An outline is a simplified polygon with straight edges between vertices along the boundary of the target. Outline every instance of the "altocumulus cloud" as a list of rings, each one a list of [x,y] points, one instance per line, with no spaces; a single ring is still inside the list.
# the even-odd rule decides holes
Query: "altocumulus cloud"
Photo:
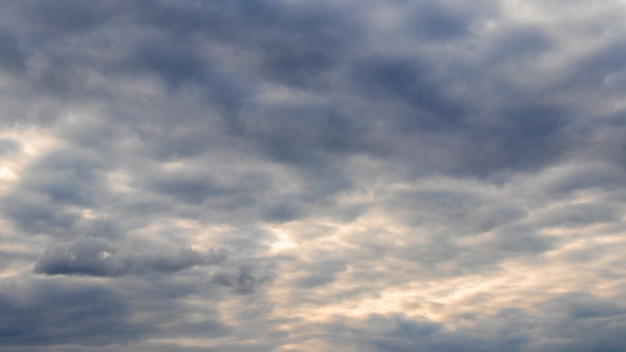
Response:
[[[626,351],[625,209],[626,151],[624,4],[618,0],[566,3],[560,0],[500,1],[386,1],[235,0],[127,1],[28,0],[0,3],[0,351],[389,351]]]

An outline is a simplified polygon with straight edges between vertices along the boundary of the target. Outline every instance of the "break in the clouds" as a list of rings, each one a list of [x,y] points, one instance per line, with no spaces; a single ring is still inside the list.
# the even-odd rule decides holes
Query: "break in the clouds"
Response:
[[[0,2],[0,338],[0,351],[388,351],[626,351],[626,268],[624,264],[626,192],[626,27],[624,3],[614,0],[598,2],[530,1],[311,1],[307,0],[53,1]]]

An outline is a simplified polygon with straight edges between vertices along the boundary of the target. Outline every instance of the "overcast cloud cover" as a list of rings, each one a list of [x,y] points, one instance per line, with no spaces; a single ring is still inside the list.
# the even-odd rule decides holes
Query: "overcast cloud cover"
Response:
[[[389,0],[198,0],[144,1],[25,0],[0,2],[0,351],[276,351],[442,352],[453,351],[626,351],[626,97],[626,3],[620,0],[576,1],[548,0]]]

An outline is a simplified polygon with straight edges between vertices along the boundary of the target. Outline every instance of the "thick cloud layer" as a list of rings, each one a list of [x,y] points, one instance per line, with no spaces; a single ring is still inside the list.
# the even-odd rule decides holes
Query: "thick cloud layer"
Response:
[[[625,206],[626,154],[624,6],[621,2],[503,1],[360,1],[258,0],[107,1],[103,2],[26,0],[0,3],[0,303],[0,351],[442,351],[626,351],[623,333],[626,328]]]

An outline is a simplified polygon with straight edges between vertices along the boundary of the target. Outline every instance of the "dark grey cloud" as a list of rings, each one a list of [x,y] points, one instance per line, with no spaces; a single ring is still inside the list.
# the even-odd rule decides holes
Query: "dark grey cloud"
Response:
[[[9,346],[41,346],[71,344],[80,344],[88,346],[109,345],[113,339],[121,344],[134,340],[149,330],[149,328],[129,321],[129,308],[124,299],[114,292],[100,285],[37,281],[25,287],[14,285],[13,289],[3,288],[1,297],[2,317],[0,325],[0,345],[3,349]]]
[[[409,112],[404,121],[400,121],[399,128],[444,128],[458,121],[462,113],[461,108],[455,101],[446,97],[443,87],[436,83],[437,77],[432,77],[433,73],[425,62],[420,64],[420,57],[411,56],[406,58],[398,57],[367,58],[361,62],[357,62],[354,75],[356,86],[366,88],[364,93],[376,99],[397,99],[413,108]]]
[[[111,242],[94,238],[86,238],[67,243],[63,243],[55,245],[44,252],[34,268],[35,273],[50,275],[85,275],[103,277],[115,277],[125,275],[140,275],[154,273],[171,273],[197,266],[214,265],[219,264],[226,259],[226,252],[220,251],[202,254],[192,250],[183,248],[178,249],[172,248],[157,250],[144,249],[137,253],[133,253],[127,249],[123,250],[115,246]]]
[[[156,191],[156,192],[172,196],[181,201],[197,204],[202,202],[208,198],[218,197],[230,194],[238,190],[230,190],[226,187],[218,185],[207,175],[191,175],[183,169],[183,171],[166,175],[161,175],[161,179],[154,180],[154,184],[150,187]]]
[[[516,28],[510,28],[499,35],[492,39],[494,41],[490,48],[489,58],[491,64],[495,66],[510,65],[521,61],[525,61],[541,55],[549,51],[555,44],[551,38],[549,33],[541,28],[530,26],[521,26]]]
[[[105,201],[103,191],[102,166],[96,157],[82,151],[56,150],[47,154],[35,163],[29,166],[29,171],[21,178],[18,186],[14,188],[11,193],[4,198],[2,205],[6,214],[24,231],[31,234],[55,234],[61,236],[68,236],[79,224],[81,217],[75,210],[69,208],[78,206],[89,207],[96,206],[98,202]]]
[[[0,34],[0,43],[2,43],[2,50],[0,53],[0,61],[4,69],[10,72],[21,73],[26,67],[25,56],[16,37],[13,33],[8,32],[4,32]]]
[[[476,13],[472,13],[472,9],[453,6],[444,2],[426,1],[417,4],[415,11],[415,16],[412,20],[415,31],[430,40],[444,40],[470,34],[470,27],[473,21],[477,19]],[[484,11],[484,7],[479,7],[478,12]]]
[[[38,234],[52,234],[67,235],[69,231],[73,228],[80,218],[77,214],[69,212],[56,208],[49,203],[47,199],[34,195],[21,195],[23,196],[15,200],[10,198],[4,200],[4,211],[25,233]]]
[[[257,273],[254,268],[248,265],[242,265],[232,270],[224,270],[214,273],[211,279],[211,282],[218,285],[232,288],[234,292],[241,294],[247,294],[252,293],[255,288],[260,285],[271,282],[272,277],[270,273],[267,272],[263,273]]]
[[[111,1],[94,4],[71,0],[53,2],[29,0],[0,5],[0,238],[0,311],[0,350],[5,351],[172,351],[308,351],[331,350],[398,351],[616,351],[626,349],[622,339],[624,307],[623,222],[625,191],[624,46],[623,5],[613,0],[601,6],[579,2],[565,6],[560,1],[498,2],[483,0],[467,5],[452,1],[245,1]]]
[[[87,32],[104,25],[116,14],[123,10],[123,4],[117,1],[89,6],[79,1],[65,1],[61,4],[53,4],[42,1],[32,1],[20,5],[20,13],[43,31],[48,32],[52,31],[56,34],[74,35]]]
[[[348,51],[351,47],[367,48],[369,37],[366,27],[339,14],[350,9],[305,4],[282,7],[281,2],[216,4],[191,3],[185,6],[164,2],[148,5],[151,15],[146,15],[147,9],[137,3],[124,11],[110,4],[106,10],[88,9],[104,18],[114,18],[120,22],[124,16],[140,19],[123,40],[114,41],[110,32],[100,29],[96,32],[75,30],[78,42],[86,43],[71,55],[78,58],[57,58],[64,61],[77,62],[74,66],[52,64],[59,73],[49,73],[57,78],[41,78],[51,82],[51,93],[69,90],[77,97],[85,88],[84,75],[94,68],[113,75],[145,74],[158,76],[170,87],[194,86],[204,90],[207,98],[222,109],[227,130],[236,131],[256,149],[285,160],[305,160],[320,153],[327,157],[339,150],[370,153],[387,147],[372,145],[371,140],[380,130],[370,128],[373,119],[347,115],[339,109],[344,99],[357,92],[357,100],[374,100],[389,112],[389,107],[405,111],[379,117],[394,131],[450,127],[449,123],[467,119],[475,107],[452,96],[448,80],[455,76],[462,81],[468,76],[465,68],[452,62],[435,62],[434,53],[414,54],[357,49]],[[565,111],[493,111],[511,121],[496,129],[477,121],[466,121],[483,137],[491,138],[489,151],[475,145],[457,157],[452,155],[464,151],[444,145],[440,149],[453,158],[454,167],[466,172],[489,172],[515,164],[542,165],[561,154],[560,146],[545,153],[545,149],[560,144],[543,142],[554,138]],[[264,82],[287,84],[281,77],[303,81],[296,86],[322,81],[309,89],[325,96],[329,84],[333,84],[338,103],[319,112],[307,106],[305,111],[281,110],[263,111],[265,106],[250,106],[257,111],[261,108],[264,116],[276,116],[259,124],[257,114],[237,113],[250,105],[251,93]],[[454,29],[445,29],[452,23],[467,24],[484,18],[480,10],[459,9],[455,6],[425,2],[411,10],[442,28],[427,30],[425,35],[437,37]],[[183,147],[196,138],[186,138],[162,149],[171,154],[182,148],[196,154],[208,146]],[[312,128],[291,121],[293,115],[308,115],[307,121],[320,121]],[[88,10],[74,3],[66,5],[80,13]],[[227,56],[216,55],[218,50],[227,50]],[[484,11],[491,12],[491,5],[485,3]],[[483,160],[477,160],[472,154],[484,155]],[[283,115],[290,122],[282,121],[276,115]],[[511,32],[510,36],[521,37],[525,35]],[[450,17],[455,21],[435,20]],[[241,58],[227,60],[239,53]],[[111,55],[95,55],[103,51]],[[496,41],[493,46],[502,47]]]
[[[87,205],[93,205],[95,201],[94,196],[99,188],[98,171],[99,166],[96,161],[80,153],[57,151],[49,154],[38,163],[30,168],[30,173],[22,180],[24,188],[42,195],[45,195],[47,199],[56,204]]]

